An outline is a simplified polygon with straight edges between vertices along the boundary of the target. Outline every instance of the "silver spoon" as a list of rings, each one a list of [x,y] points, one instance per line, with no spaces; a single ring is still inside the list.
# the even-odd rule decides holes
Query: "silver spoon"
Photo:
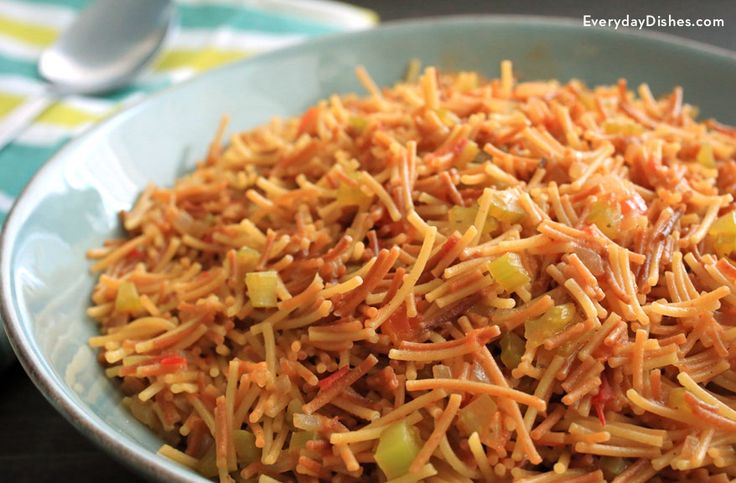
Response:
[[[39,73],[49,83],[41,94],[14,110],[0,125],[0,150],[16,137],[24,128],[54,102],[64,95],[77,94],[87,95],[105,93],[126,85],[153,58],[160,48],[172,22],[174,6],[170,0],[97,0],[89,7],[82,11],[56,42],[42,53],[38,66]]]

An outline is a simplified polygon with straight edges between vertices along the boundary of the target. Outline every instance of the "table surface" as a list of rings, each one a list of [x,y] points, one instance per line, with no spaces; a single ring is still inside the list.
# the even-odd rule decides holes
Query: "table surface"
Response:
[[[0,373],[4,389],[0,395],[0,426],[3,430],[3,436],[0,440],[0,481],[29,482],[58,481],[91,482],[103,481],[107,483],[143,481],[108,455],[95,447],[82,436],[54,410],[33,385],[17,363]],[[625,1],[593,3],[588,1],[558,0],[552,2],[544,0],[352,0],[352,3],[373,9],[385,21],[424,16],[477,13],[504,13],[565,16],[581,21],[584,14],[600,18],[644,17],[648,14],[686,18],[724,18],[725,28],[660,28],[659,30],[726,48],[736,50],[736,4],[732,0],[684,1],[673,0]]]

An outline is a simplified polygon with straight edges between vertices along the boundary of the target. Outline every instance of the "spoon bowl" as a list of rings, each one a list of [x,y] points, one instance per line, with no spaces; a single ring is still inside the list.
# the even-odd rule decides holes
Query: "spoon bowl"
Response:
[[[168,0],[98,0],[80,14],[56,42],[42,53],[38,66],[39,74],[51,84],[51,89],[62,94],[97,94],[106,92],[125,86],[155,56],[163,43],[173,16],[173,4]]]

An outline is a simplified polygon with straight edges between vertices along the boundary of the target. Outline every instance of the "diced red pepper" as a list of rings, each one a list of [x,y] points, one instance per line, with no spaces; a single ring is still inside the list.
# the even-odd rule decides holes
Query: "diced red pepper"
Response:
[[[606,406],[613,398],[613,391],[605,375],[601,375],[601,384],[598,393],[592,397],[591,402],[602,425],[605,426],[606,422],[604,411]]]
[[[306,133],[312,135],[316,134],[317,122],[319,111],[318,107],[310,107],[304,114],[301,119],[298,129],[298,133],[302,134]]]
[[[175,355],[173,356],[164,356],[160,361],[161,366],[179,366],[186,365],[187,361],[184,357]]]
[[[125,256],[129,259],[132,260],[136,260],[143,259],[145,255],[145,253],[137,247],[135,247]]]
[[[333,373],[319,381],[318,382],[321,391],[324,391],[328,389],[335,383],[343,377],[349,372],[349,366],[343,366]]]
[[[402,341],[412,341],[418,336],[422,329],[421,316],[410,318],[407,316],[405,307],[403,305],[391,315],[381,327],[381,332],[389,336],[393,342],[398,344]]]

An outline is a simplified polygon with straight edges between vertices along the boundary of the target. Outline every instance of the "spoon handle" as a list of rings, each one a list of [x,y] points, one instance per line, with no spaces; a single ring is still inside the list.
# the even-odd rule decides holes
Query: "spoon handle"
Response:
[[[53,95],[46,94],[30,99],[7,115],[4,120],[0,125],[0,152],[8,144],[14,140],[26,127],[52,104],[56,100]]]

